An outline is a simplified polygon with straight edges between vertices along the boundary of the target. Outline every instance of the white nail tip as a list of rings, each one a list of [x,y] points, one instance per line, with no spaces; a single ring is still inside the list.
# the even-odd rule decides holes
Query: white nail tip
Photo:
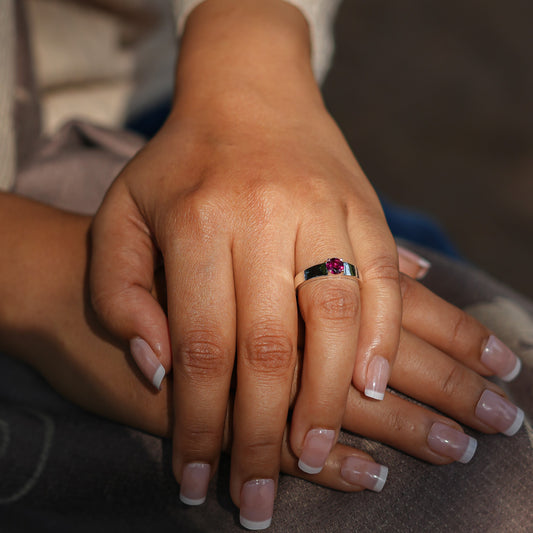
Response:
[[[152,379],[152,383],[159,391],[161,388],[161,384],[163,379],[165,375],[165,370],[163,366],[159,365]]]
[[[381,393],[371,389],[366,388],[368,389],[365,389],[365,396],[376,400],[380,400],[380,401],[384,399],[384,393]]]
[[[517,360],[515,366],[511,372],[501,378],[504,382],[509,382],[516,378],[520,372],[522,367],[522,362],[517,356]]]
[[[505,431],[503,431],[503,434],[507,436],[512,436],[517,433],[518,429],[519,430],[523,423],[524,419],[524,411],[521,409],[517,407],[517,411],[515,419],[512,425]]]
[[[422,268],[427,270],[427,269],[431,268],[431,263],[425,259],[420,257],[418,261],[419,266]]]
[[[416,275],[416,279],[420,281],[420,280],[424,279],[428,272],[431,267],[431,263],[423,259],[421,259],[418,263],[418,264],[420,268],[419,272]]]
[[[180,500],[185,504],[191,506],[197,506],[202,504],[206,501],[206,497],[202,498],[196,499],[187,498],[187,497],[180,494]]]
[[[423,279],[426,275],[431,267],[431,263],[427,260],[417,254],[413,252],[398,245],[398,253],[400,257],[405,259],[405,260],[415,264],[419,267],[419,271],[416,274],[416,279],[419,280]]]
[[[381,492],[384,486],[388,476],[388,467],[381,465],[379,474],[376,479],[376,484],[374,488],[373,489],[374,492]]]
[[[469,462],[473,457],[477,449],[477,440],[473,438],[469,437],[469,442],[467,448],[460,459],[458,459],[458,462],[465,464]]]
[[[240,521],[241,525],[247,529],[252,530],[262,530],[266,529],[271,526],[272,519],[270,518],[266,520],[262,521],[252,521],[240,516]]]
[[[317,474],[321,472],[323,468],[324,467],[314,467],[310,466],[305,463],[300,459],[298,463],[298,465],[299,469],[308,474]]]

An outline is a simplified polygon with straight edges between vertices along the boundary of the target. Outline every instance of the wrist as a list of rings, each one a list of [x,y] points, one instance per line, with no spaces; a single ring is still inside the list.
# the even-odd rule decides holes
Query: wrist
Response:
[[[292,109],[295,105],[306,106],[323,106],[322,99],[311,69],[309,31],[306,20],[298,9],[282,0],[221,0],[217,2],[204,2],[191,13],[183,37],[176,77],[175,108],[186,109],[188,113],[198,114],[206,107],[218,106],[223,113],[225,109],[241,113],[258,104],[275,109]]]

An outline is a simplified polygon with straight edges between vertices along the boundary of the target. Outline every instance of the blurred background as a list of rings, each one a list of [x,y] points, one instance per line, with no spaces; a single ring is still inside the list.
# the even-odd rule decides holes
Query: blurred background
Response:
[[[426,213],[441,224],[462,257],[524,294],[533,297],[533,86],[533,3],[529,0],[468,0],[427,1],[423,0],[344,0],[336,22],[336,57],[324,87],[326,103],[341,127],[365,172],[384,199]]]

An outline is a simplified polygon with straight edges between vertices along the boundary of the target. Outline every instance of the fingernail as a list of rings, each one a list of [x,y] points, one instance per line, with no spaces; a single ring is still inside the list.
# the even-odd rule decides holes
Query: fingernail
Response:
[[[485,390],[481,396],[478,402],[475,410],[475,414],[478,419],[502,433],[508,436],[514,435],[520,428],[524,419],[524,412],[519,408],[498,394],[489,390]]]
[[[481,357],[481,362],[491,370],[504,381],[508,382],[514,379],[519,373],[521,369],[521,360],[502,342],[496,337],[491,334],[483,350]]]
[[[353,485],[358,485],[370,490],[377,492],[382,490],[388,475],[388,467],[377,463],[364,460],[357,457],[350,456],[343,460],[341,466],[341,477],[347,482]]]
[[[184,466],[180,488],[180,500],[187,505],[195,506],[203,504],[206,499],[210,475],[211,468],[209,464],[201,463],[190,463]]]
[[[417,254],[400,246],[397,247],[400,265],[400,271],[404,272],[416,279],[420,280],[424,278],[431,267],[431,263]]]
[[[298,465],[301,470],[309,474],[317,474],[322,470],[329,454],[334,444],[335,434],[335,430],[317,429],[313,429],[307,432],[303,448]]]
[[[258,479],[247,482],[243,486],[241,492],[240,521],[241,525],[250,530],[261,530],[269,527],[272,520],[275,491],[275,485],[273,479]]]
[[[472,458],[477,448],[477,440],[445,424],[437,422],[433,424],[428,435],[427,440],[429,448],[438,454],[462,463],[468,463]]]
[[[161,383],[165,375],[165,371],[163,367],[147,342],[139,337],[135,337],[130,342],[130,351],[137,365],[143,374],[157,389],[161,389]]]
[[[383,400],[389,377],[390,371],[389,362],[384,358],[380,356],[375,356],[368,365],[366,381],[365,396],[378,400]]]

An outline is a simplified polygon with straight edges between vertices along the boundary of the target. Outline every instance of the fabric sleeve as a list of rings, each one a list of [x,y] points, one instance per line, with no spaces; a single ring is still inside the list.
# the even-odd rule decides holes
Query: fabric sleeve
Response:
[[[331,64],[334,50],[334,45],[333,26],[336,13],[342,0],[284,0],[287,2],[299,8],[307,20],[310,28],[313,72],[318,83],[321,84],[324,80]],[[186,20],[190,12],[204,0],[173,0],[175,12],[178,36],[182,34]]]

